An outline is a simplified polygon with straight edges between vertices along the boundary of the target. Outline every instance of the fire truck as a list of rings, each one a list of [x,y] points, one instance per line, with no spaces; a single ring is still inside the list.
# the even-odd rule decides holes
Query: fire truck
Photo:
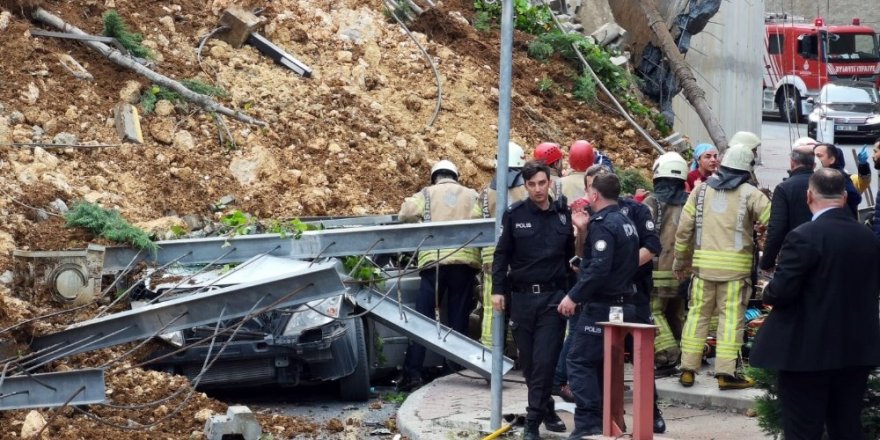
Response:
[[[861,25],[859,19],[854,19],[851,25],[827,25],[821,17],[809,22],[801,18],[772,13],[765,16],[765,48],[763,59],[765,68],[763,78],[763,112],[768,113],[777,113],[785,120],[794,122],[799,120],[811,110],[807,98],[816,96],[822,86],[831,81],[841,79],[867,81],[880,85],[880,55],[876,31],[870,27]]]

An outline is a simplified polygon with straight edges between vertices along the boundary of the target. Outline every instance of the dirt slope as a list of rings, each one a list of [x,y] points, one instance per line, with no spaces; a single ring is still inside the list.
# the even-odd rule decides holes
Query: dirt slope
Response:
[[[57,198],[70,205],[82,199],[117,209],[132,222],[190,214],[212,217],[207,205],[228,194],[236,197],[234,208],[264,218],[397,212],[403,198],[425,185],[431,164],[442,157],[455,161],[466,184],[479,189],[491,178],[497,123],[498,33],[480,33],[467,23],[474,13],[467,0],[451,0],[426,13],[410,26],[437,64],[442,80],[442,106],[434,125],[427,127],[437,102],[434,76],[417,47],[399,27],[386,21],[379,0],[235,2],[247,8],[263,7],[267,23],[263,34],[314,69],[314,78],[303,79],[246,46],[237,50],[218,40],[207,41],[198,63],[196,52],[201,38],[217,25],[218,16],[232,1],[67,0],[39,2],[43,7],[89,33],[100,34],[102,13],[114,8],[156,54],[156,71],[177,79],[196,78],[221,88],[229,95],[219,101],[269,123],[264,129],[225,119],[237,146],[221,145],[213,117],[189,105],[160,103],[154,113],[142,115],[145,144],[103,148],[58,149],[0,146],[0,266],[0,274],[10,268],[11,249],[75,249],[97,240],[81,230],[65,228],[48,204]],[[28,29],[42,25],[28,20],[27,6],[38,2],[3,0],[0,9],[0,143],[118,143],[111,110],[120,101],[136,102],[149,81],[117,66],[77,42],[30,36]],[[537,92],[536,82],[546,76],[563,85],[570,84],[575,71],[558,61],[543,64],[526,58],[528,35],[516,34],[512,138],[528,148],[548,139],[566,145],[577,138],[592,139],[619,164],[629,167],[647,167],[651,149],[606,105],[585,106],[560,93],[550,98]],[[201,408],[222,409],[222,404],[197,397],[172,424],[156,427],[155,436],[103,427],[66,410],[50,428],[50,438],[185,438],[204,424],[189,416]],[[23,300],[28,292],[4,292],[0,323],[8,325],[46,311]],[[71,55],[95,77],[93,81],[75,79],[58,61],[63,54]],[[13,438],[25,413],[0,414],[0,438]],[[113,388],[128,389],[126,374],[108,375]],[[165,378],[156,395],[180,386],[178,378]],[[97,365],[94,360],[76,358],[78,363],[63,368]],[[70,425],[88,427],[87,431],[66,431]],[[95,310],[84,310],[77,318],[86,319]],[[33,207],[50,212],[45,220]]]

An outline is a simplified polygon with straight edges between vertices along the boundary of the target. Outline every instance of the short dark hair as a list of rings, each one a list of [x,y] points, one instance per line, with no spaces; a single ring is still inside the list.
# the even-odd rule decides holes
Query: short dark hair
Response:
[[[523,180],[529,180],[533,177],[540,172],[544,172],[549,180],[551,175],[551,171],[548,165],[547,165],[542,161],[534,160],[530,160],[524,164],[521,173]]]
[[[449,178],[458,181],[458,175],[453,172],[449,170],[442,169],[434,172],[431,177],[431,182],[436,183],[439,179],[444,178]]]
[[[821,146],[826,148],[826,153],[827,151],[828,156],[834,158],[834,166],[843,166],[839,163],[841,157],[842,159],[842,154],[839,149],[836,145],[829,143],[819,143],[813,147],[815,153],[815,149]]]
[[[812,149],[808,150],[800,150],[796,148],[791,151],[790,157],[792,161],[797,164],[812,169],[815,165],[815,154]]]
[[[599,173],[593,179],[591,187],[601,195],[605,200],[618,200],[621,190],[620,180],[619,180],[618,176],[612,173]]]
[[[828,168],[823,168],[815,171],[809,180],[809,187],[818,198],[827,199],[836,199],[843,198],[846,190],[844,173],[836,169]]]

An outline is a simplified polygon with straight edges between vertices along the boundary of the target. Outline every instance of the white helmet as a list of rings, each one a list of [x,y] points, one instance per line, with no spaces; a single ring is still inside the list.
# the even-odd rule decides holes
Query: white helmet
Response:
[[[760,137],[755,134],[750,132],[741,131],[734,134],[731,138],[729,142],[729,147],[739,146],[743,146],[751,150],[755,150],[760,146],[762,142]]]
[[[683,180],[686,180],[688,172],[688,165],[684,158],[679,154],[675,152],[667,152],[656,159],[653,166],[653,179],[664,178],[671,178]]]
[[[751,171],[755,160],[755,156],[751,148],[745,145],[739,144],[730,146],[724,154],[721,162],[721,166],[742,171]]]
[[[456,181],[459,176],[459,172],[456,166],[450,161],[445,159],[439,161],[432,167],[431,172],[431,182],[433,183],[435,179],[435,174],[440,171],[445,171],[453,173],[455,176]]]
[[[525,153],[523,148],[519,145],[514,142],[510,141],[508,148],[508,168],[522,168],[525,164]]]

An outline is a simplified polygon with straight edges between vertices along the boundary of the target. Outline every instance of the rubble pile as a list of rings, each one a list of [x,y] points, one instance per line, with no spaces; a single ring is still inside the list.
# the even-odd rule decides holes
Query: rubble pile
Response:
[[[480,188],[492,177],[497,123],[498,31],[481,32],[472,28],[473,6],[466,0],[440,2],[410,24],[414,36],[437,64],[441,80],[442,106],[432,126],[438,89],[432,70],[413,41],[396,23],[388,22],[380,0],[234,2],[249,10],[260,8],[266,24],[260,33],[314,70],[306,79],[279,65],[248,44],[236,49],[219,39],[209,39],[199,53],[201,39],[213,31],[231,0],[177,0],[149,5],[130,0],[13,1],[0,1],[0,213],[5,220],[0,230],[0,320],[5,327],[54,310],[29,303],[27,292],[9,291],[12,249],[53,250],[84,247],[88,243],[108,244],[84,231],[64,227],[63,211],[80,200],[119,210],[125,218],[161,235],[172,225],[192,229],[204,220],[216,220],[224,211],[213,210],[225,196],[234,195],[234,208],[260,218],[396,213],[403,199],[423,185],[433,162],[444,157],[458,164],[464,184]],[[635,167],[649,166],[651,148],[607,105],[586,106],[563,92],[550,97],[538,91],[537,82],[544,77],[568,83],[576,72],[558,60],[543,64],[526,57],[528,35],[515,36],[514,85],[511,139],[527,147],[549,139],[567,145],[576,138],[591,139],[617,163]],[[120,103],[138,104],[152,83],[75,41],[31,35],[30,28],[47,28],[28,19],[32,7],[39,6],[92,35],[101,34],[103,13],[115,9],[153,54],[154,70],[177,80],[194,79],[221,89],[226,94],[217,99],[224,105],[269,123],[264,128],[226,118],[220,125],[214,116],[185,101],[159,100],[150,114],[139,108],[144,144],[122,143],[115,126],[113,109]],[[222,414],[226,406],[197,392],[178,415],[148,431],[127,431],[100,424],[65,407],[43,434],[49,438],[186,438],[203,427],[206,410]],[[113,401],[141,391],[153,400],[185,385],[182,378],[136,369],[106,376]],[[27,337],[94,316],[96,307],[27,326],[12,333],[23,347]],[[322,437],[321,428],[295,419],[260,420],[279,439],[297,432]],[[0,412],[0,438],[18,438],[27,411]],[[141,412],[135,422],[146,424],[174,410],[170,403]],[[81,356],[52,367],[61,370],[100,365]],[[117,417],[114,409],[101,409],[101,415],[124,425],[131,411]],[[68,68],[78,63],[89,75]],[[41,411],[48,421],[54,413]]]

